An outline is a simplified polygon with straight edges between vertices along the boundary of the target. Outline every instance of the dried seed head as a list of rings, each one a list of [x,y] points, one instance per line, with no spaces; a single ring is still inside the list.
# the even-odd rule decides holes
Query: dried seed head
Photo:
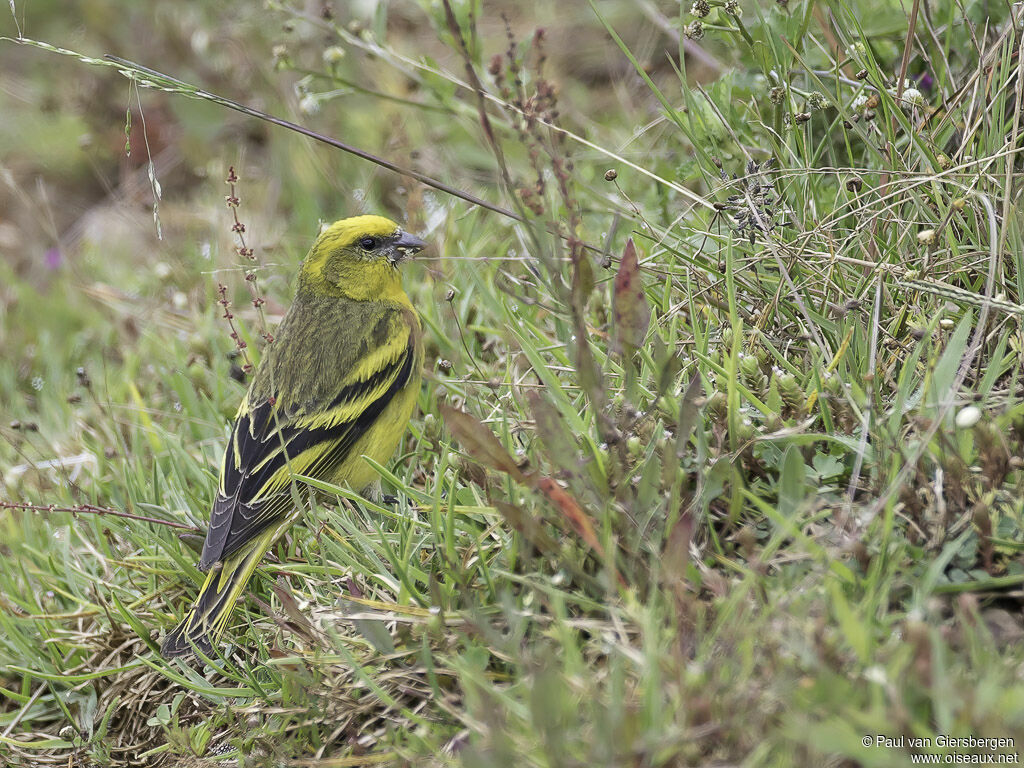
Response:
[[[702,39],[704,35],[704,31],[702,23],[698,20],[695,20],[683,28],[683,34],[688,40],[698,41]]]
[[[604,175],[604,179],[609,182],[615,181],[618,175],[617,170],[613,169],[608,169]]]

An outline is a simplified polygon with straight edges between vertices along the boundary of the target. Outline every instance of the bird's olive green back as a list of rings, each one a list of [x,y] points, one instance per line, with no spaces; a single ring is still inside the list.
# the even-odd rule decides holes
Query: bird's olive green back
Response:
[[[359,301],[315,294],[307,290],[300,290],[291,308],[279,327],[275,340],[266,350],[265,358],[257,371],[246,399],[248,408],[254,408],[273,397],[276,401],[275,410],[297,416],[311,415],[332,401],[347,384],[368,379],[376,372],[387,367],[404,354],[412,331],[419,335],[419,323],[415,313],[391,302]]]

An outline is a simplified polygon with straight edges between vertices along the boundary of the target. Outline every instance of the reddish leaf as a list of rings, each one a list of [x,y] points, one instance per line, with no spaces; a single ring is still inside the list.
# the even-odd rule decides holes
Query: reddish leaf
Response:
[[[589,518],[572,496],[553,480],[547,477],[536,477],[536,487],[541,490],[571,524],[584,541],[602,558],[604,558],[604,551],[597,537],[592,524]]]
[[[631,237],[627,242],[614,282],[613,299],[613,313],[615,324],[614,350],[621,355],[630,355],[644,343],[650,320],[650,309],[647,304],[639,268],[638,253]]]
[[[686,509],[672,528],[662,555],[662,565],[666,578],[682,591],[687,584],[687,567],[690,561],[690,545],[692,541],[695,528],[693,516],[689,509]]]
[[[461,410],[443,403],[439,407],[445,423],[464,449],[476,459],[496,470],[507,474],[518,482],[541,491],[556,507],[589,547],[601,558],[605,558],[605,552],[596,534],[590,519],[573,497],[552,479],[533,473],[528,475],[523,472],[491,430],[473,416]],[[516,514],[509,515],[515,508],[507,504],[499,507],[516,525]],[[621,576],[615,575],[621,582]]]
[[[464,411],[442,403],[439,407],[444,423],[471,457],[493,469],[507,474],[519,483],[529,484],[525,475],[512,457],[491,430],[477,419]]]
[[[279,577],[275,583],[271,585],[271,589],[278,598],[291,623],[306,632],[310,637],[316,637],[316,629],[310,620],[300,608],[296,600],[291,593],[288,583],[283,577]]]

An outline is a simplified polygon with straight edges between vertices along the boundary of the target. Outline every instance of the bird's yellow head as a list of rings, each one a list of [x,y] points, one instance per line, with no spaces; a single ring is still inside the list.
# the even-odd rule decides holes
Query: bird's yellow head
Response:
[[[363,215],[337,221],[322,229],[303,264],[300,276],[300,284],[320,293],[340,294],[355,300],[377,300],[389,298],[401,300],[404,296],[398,274],[397,265],[411,253],[415,253],[426,246],[425,242],[405,232],[394,222],[384,217],[373,215]]]

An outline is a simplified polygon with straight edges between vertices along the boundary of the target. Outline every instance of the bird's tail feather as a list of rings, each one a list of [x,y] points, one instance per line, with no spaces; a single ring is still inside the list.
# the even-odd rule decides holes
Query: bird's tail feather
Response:
[[[217,641],[226,627],[231,611],[247,584],[263,555],[281,532],[271,528],[225,561],[222,567],[210,571],[193,606],[185,617],[164,639],[161,646],[161,653],[167,659],[192,653],[195,647],[205,655],[210,656]]]

